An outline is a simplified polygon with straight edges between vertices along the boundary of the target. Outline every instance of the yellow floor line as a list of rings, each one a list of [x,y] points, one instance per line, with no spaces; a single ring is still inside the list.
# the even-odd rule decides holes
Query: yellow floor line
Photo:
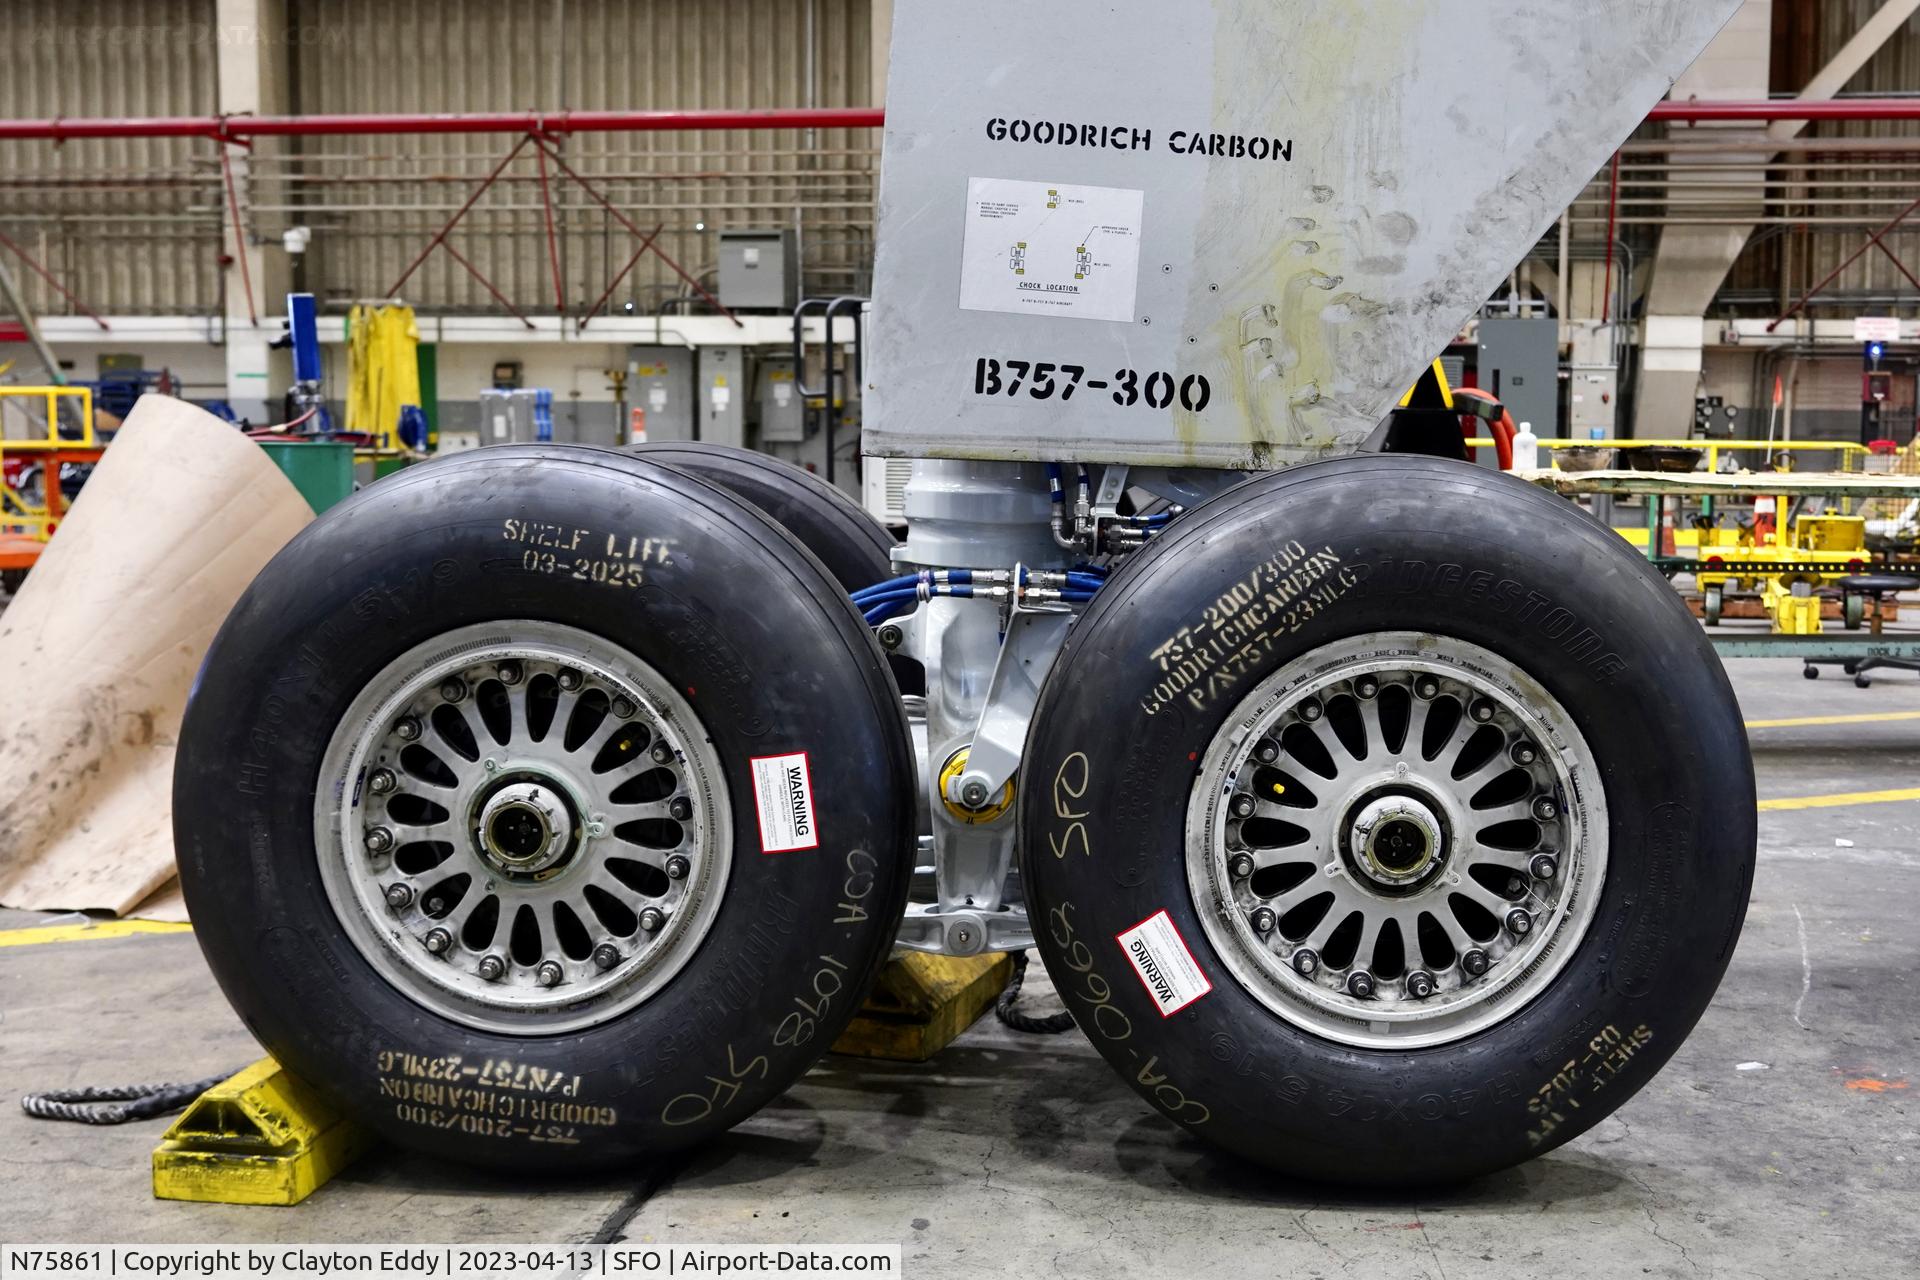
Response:
[[[1902,711],[1898,712],[1868,713],[1779,719],[1745,720],[1746,727],[1750,729],[1874,723],[1911,720],[1920,720],[1920,711]]]
[[[1819,796],[1765,799],[1759,801],[1758,808],[1761,812],[1770,811],[1813,809],[1903,801],[1920,800],[1920,788],[1847,793]]]
[[[143,934],[173,934],[191,931],[191,926],[184,923],[140,920],[111,920],[87,924],[32,927],[0,931],[0,947],[118,938]]]

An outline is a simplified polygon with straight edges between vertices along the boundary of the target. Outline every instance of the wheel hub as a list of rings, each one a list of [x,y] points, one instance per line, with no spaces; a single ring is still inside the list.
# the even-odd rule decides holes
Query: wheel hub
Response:
[[[730,867],[732,841],[725,779],[714,748],[684,697],[634,655],[578,628],[537,621],[502,621],[453,630],[395,658],[349,705],[323,759],[314,825],[323,884],[354,945],[386,980],[421,1005],[458,1022],[488,1030],[553,1033],[595,1025],[647,999],[691,959],[717,914]]]
[[[475,825],[476,842],[482,858],[502,874],[534,876],[554,868],[575,852],[576,816],[572,803],[559,791],[538,781],[514,781],[498,787],[482,799]]]
[[[1427,804],[1409,794],[1385,794],[1366,801],[1351,819],[1347,844],[1347,864],[1367,882],[1390,894],[1406,894],[1430,882],[1445,861],[1446,841],[1443,819]]]
[[[1308,653],[1266,678],[1230,715],[1202,757],[1187,812],[1187,876],[1206,934],[1234,979],[1275,1013],[1315,1034],[1350,1045],[1404,1048],[1446,1043],[1502,1021],[1554,980],[1591,924],[1605,872],[1607,823],[1598,767],[1571,717],[1549,691],[1506,658],[1471,643],[1423,633],[1395,632],[1351,637]]]

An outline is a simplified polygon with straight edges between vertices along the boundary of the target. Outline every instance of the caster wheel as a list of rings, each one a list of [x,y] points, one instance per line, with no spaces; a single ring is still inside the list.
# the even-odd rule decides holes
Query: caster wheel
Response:
[[[1871,687],[1872,682],[1870,678],[1866,676],[1856,674],[1853,681],[1856,687],[1862,689],[1866,689]]]
[[[1302,466],[1245,483],[1186,516],[1117,573],[1072,631],[1041,693],[1019,786],[1023,879],[1038,948],[1081,1029],[1146,1104],[1197,1136],[1294,1177],[1401,1186],[1468,1178],[1520,1162],[1569,1140],[1648,1082],[1704,1011],[1729,960],[1745,911],[1757,843],[1750,754],[1738,705],[1707,636],[1661,576],[1614,534],[1525,483],[1463,464],[1403,455],[1362,456]],[[1607,1044],[1633,1045],[1604,1087],[1579,1058]],[[1530,1083],[1571,1056],[1570,1084]]]
[[[1718,626],[1723,615],[1724,590],[1722,586],[1716,585],[1707,588],[1703,594],[1703,612],[1706,626]]]
[[[1842,665],[1844,673],[1850,676],[1856,675],[1858,671],[1858,660],[1846,660]]]
[[[1848,630],[1859,630],[1863,624],[1865,615],[1865,596],[1850,592],[1843,595],[1842,609],[1844,626]]]
[[[1810,680],[1816,680],[1820,678],[1820,672],[1818,668],[1812,664],[1808,664],[1803,667],[1803,678]]]

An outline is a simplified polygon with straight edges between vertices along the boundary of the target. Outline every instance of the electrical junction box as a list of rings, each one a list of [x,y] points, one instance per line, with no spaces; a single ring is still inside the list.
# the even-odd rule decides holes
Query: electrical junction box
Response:
[[[671,441],[696,440],[694,373],[696,358],[694,350],[685,346],[636,345],[629,348],[628,361],[629,443]]]
[[[744,348],[732,345],[711,345],[700,348],[698,358],[700,393],[698,439],[704,443],[744,448],[746,441],[747,382],[744,367]]]
[[[866,451],[885,455],[1267,468],[1356,449],[1738,8],[1738,0],[1114,0],[1100,6],[1014,0],[896,0],[878,216]]]
[[[552,438],[550,421],[544,438],[541,430],[542,418],[540,397],[548,393],[537,389],[514,389],[493,387],[479,392],[479,444],[485,446],[504,444],[530,443]]]
[[[1568,437],[1576,439],[1612,439],[1616,428],[1618,392],[1618,370],[1612,366],[1575,367],[1570,372]]]
[[[792,361],[764,358],[759,363],[756,392],[758,427],[758,438],[761,444],[799,443],[806,438],[806,409],[795,381]]]
[[[798,302],[798,264],[792,230],[725,230],[718,232],[718,299],[728,309],[770,309],[790,312]]]
[[[1559,434],[1558,323],[1555,319],[1483,316],[1478,328],[1477,385],[1497,397],[1508,410],[1517,424],[1530,424],[1537,436],[1550,437]]]

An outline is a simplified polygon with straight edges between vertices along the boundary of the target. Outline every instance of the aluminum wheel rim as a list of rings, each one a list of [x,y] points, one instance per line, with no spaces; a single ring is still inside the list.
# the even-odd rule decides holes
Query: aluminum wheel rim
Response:
[[[1416,1048],[1459,1040],[1508,1018],[1551,985],[1591,926],[1606,870],[1607,818],[1599,771],[1584,738],[1558,700],[1509,660],[1467,641],[1396,631],[1341,640],[1300,657],[1265,680],[1244,699],[1204,754],[1187,813],[1188,882],[1208,938],[1239,985],[1284,1020],[1331,1040],[1375,1048]]]
[[[368,683],[341,718],[323,759],[315,806],[315,840],[324,888],[352,943],[384,979],[421,1005],[471,1027],[525,1034],[568,1032],[603,1022],[649,999],[686,964],[712,925],[731,861],[730,808],[718,756],[690,706],[651,668],[618,646],[576,628],[539,621],[501,621],[452,630],[399,656]]]

